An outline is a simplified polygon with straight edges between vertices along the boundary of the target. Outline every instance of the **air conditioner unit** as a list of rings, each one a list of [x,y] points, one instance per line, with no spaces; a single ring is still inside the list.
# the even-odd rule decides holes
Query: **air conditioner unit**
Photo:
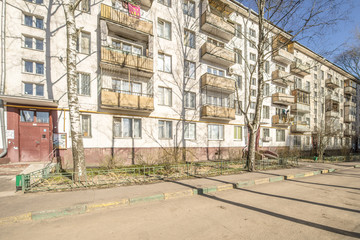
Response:
[[[234,68],[233,67],[229,67],[228,69],[228,73],[229,75],[233,75],[235,72]]]

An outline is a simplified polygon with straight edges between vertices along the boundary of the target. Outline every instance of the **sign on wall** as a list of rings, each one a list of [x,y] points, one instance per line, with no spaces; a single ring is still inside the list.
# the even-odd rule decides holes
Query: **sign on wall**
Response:
[[[14,130],[6,130],[6,138],[9,139],[14,139]]]
[[[67,149],[67,133],[54,133],[53,136],[53,142],[54,148],[59,149]]]

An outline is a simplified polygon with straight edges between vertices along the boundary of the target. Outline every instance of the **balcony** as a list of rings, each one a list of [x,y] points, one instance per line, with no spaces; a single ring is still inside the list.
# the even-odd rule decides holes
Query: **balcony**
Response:
[[[337,80],[333,77],[329,77],[331,78],[327,78],[325,81],[326,88],[327,87],[333,89],[339,88],[340,86],[339,80]]]
[[[351,129],[345,129],[344,134],[346,136],[355,136],[356,135],[356,131]]]
[[[206,42],[202,45],[201,49],[201,53],[202,59],[208,61],[228,67],[229,67],[235,63],[235,57],[233,52],[223,48],[217,46],[211,43],[207,42]]]
[[[143,94],[136,95],[111,91],[110,91],[106,89],[102,89],[101,92],[101,104],[103,108],[109,108],[109,109],[133,111],[146,112],[152,112],[154,109],[154,101],[152,96],[148,95],[141,95]]]
[[[272,72],[272,82],[277,84],[282,85],[286,87],[295,82],[292,75],[291,74],[281,70],[276,70]]]
[[[348,86],[344,88],[344,93],[350,95],[356,95],[356,88],[350,87],[352,86]]]
[[[202,14],[201,19],[201,29],[206,32],[221,38],[227,41],[230,41],[235,35],[235,28],[230,23],[226,22],[223,18],[216,15],[208,11],[206,11]]]
[[[331,111],[326,111],[325,116],[327,118],[339,118],[339,112],[334,110],[329,110]]]
[[[297,62],[293,62],[290,66],[290,71],[295,74],[299,75],[303,77],[310,74],[310,69],[309,69],[310,67],[305,64],[304,64]]]
[[[148,57],[144,56],[133,55],[122,51],[106,47],[101,47],[101,67],[122,72],[128,73],[128,69],[133,70],[132,72],[136,75],[140,75],[141,76],[150,78],[153,74],[153,59]]]
[[[272,125],[278,127],[283,127],[287,128],[291,123],[292,118],[290,115],[289,119],[286,115],[281,116],[277,115],[273,115],[272,118]]]
[[[296,133],[300,133],[309,132],[310,130],[310,129],[309,125],[305,122],[300,122],[302,123],[295,123],[290,127],[291,131],[291,132]]]
[[[290,105],[295,103],[295,98],[294,96],[282,93],[276,93],[272,94],[272,102],[273,104],[286,105]]]
[[[233,108],[224,107],[218,106],[206,105],[201,107],[201,116],[202,118],[215,119],[222,120],[226,120],[226,121],[235,119],[235,109]]]
[[[201,87],[208,87],[209,89],[220,90],[225,91],[230,93],[235,91],[235,81],[232,79],[227,78],[211,74],[207,73],[206,73],[201,76]]]
[[[309,113],[310,111],[310,105],[302,103],[296,103],[291,105],[291,112],[303,113],[306,114],[304,113]]]
[[[153,35],[153,23],[145,19],[133,17],[126,12],[120,11],[115,9],[110,6],[101,3],[101,11],[100,18],[112,24],[108,24],[109,30],[116,32],[120,32],[130,37],[135,37],[139,34],[144,35]],[[141,1],[144,2],[152,2],[150,1]]]
[[[285,50],[280,48],[281,49],[276,50],[273,54],[273,59],[278,62],[288,65],[292,63],[294,60],[294,55],[291,53]]]
[[[355,115],[346,114],[346,109],[345,111],[344,122],[349,123],[355,122],[356,120],[356,119]]]
[[[346,101],[344,104],[345,107],[354,107],[355,108],[356,107],[356,103],[352,101]]]
[[[141,6],[148,8],[150,8],[153,2],[153,0],[140,0],[139,3]]]
[[[326,101],[339,102],[339,97],[337,95],[333,94],[327,94],[325,97],[325,99]]]

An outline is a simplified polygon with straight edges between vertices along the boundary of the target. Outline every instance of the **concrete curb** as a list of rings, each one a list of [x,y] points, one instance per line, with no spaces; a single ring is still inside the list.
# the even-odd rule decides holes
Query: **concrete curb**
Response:
[[[354,165],[354,168],[360,168],[360,165]]]
[[[37,212],[31,212],[16,216],[0,218],[0,225],[34,220],[42,220],[56,218],[66,216],[82,214],[99,209],[104,209],[122,206],[127,206],[141,203],[145,203],[157,201],[161,201],[186,197],[230,190],[232,189],[249,187],[254,185],[258,185],[300,178],[329,173],[337,170],[335,169],[324,169],[322,170],[314,171],[302,173],[286,175],[284,176],[281,175],[268,178],[263,178],[254,180],[242,181],[232,184],[225,184],[201,188],[197,188],[174,192],[170,192],[140,197],[121,199],[117,201],[97,204],[84,204],[62,209],[41,211]],[[356,165],[353,167],[360,167],[360,165]]]

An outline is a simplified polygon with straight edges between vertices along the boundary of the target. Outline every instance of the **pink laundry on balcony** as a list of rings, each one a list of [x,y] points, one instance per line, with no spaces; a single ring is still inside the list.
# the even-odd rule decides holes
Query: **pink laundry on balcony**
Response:
[[[129,3],[128,6],[128,8],[129,14],[135,16],[136,18],[140,18],[140,6],[134,5],[133,5]]]

